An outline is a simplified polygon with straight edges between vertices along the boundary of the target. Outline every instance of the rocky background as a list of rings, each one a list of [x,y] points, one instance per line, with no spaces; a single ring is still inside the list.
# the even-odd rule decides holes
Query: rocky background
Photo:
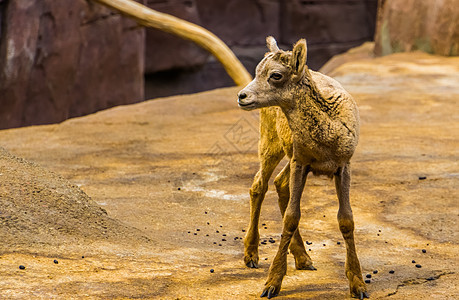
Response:
[[[154,29],[145,29],[94,2],[82,0],[39,1],[19,0],[0,0],[0,128],[7,128],[59,122],[71,117],[82,116],[108,107],[136,102],[154,97],[193,92],[234,85],[217,61],[195,45]],[[332,56],[373,38],[376,16],[377,0],[350,0],[342,1],[220,0],[142,0],[141,2],[159,11],[168,13],[201,25],[213,32],[229,45],[251,73],[265,51],[265,36],[274,35],[282,46],[289,48],[300,37],[308,38],[310,53],[309,65],[316,70]]]
[[[81,116],[106,108],[163,96],[188,93],[234,85],[217,61],[195,45],[154,29],[146,29],[90,0],[31,1],[27,0],[0,0],[0,129],[39,124],[56,123],[71,117]],[[407,0],[243,0],[137,0],[152,8],[201,25],[213,32],[229,45],[251,73],[265,51],[265,36],[274,35],[282,48],[287,49],[299,38],[306,37],[308,41],[308,65],[315,71],[333,56],[375,38],[375,54],[382,55],[404,51],[420,50],[441,55],[459,55],[459,0],[431,1]]]

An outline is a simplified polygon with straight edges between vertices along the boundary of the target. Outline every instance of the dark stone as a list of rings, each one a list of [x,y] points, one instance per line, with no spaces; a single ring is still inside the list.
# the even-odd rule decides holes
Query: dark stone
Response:
[[[123,18],[98,4],[82,0],[71,1],[67,0],[58,1],[44,0],[28,5],[23,5],[17,1],[7,1],[7,5],[2,14],[2,33],[0,51],[0,100],[0,128],[6,128],[37,124],[42,124],[59,122],[71,117],[79,116],[116,105],[132,103],[143,99],[143,60],[144,30],[137,27],[133,21]]]
[[[230,46],[256,46],[265,45],[265,36],[272,35],[276,37],[280,35],[279,29],[281,23],[279,11],[280,11],[280,1],[264,0],[234,0],[230,1],[222,0],[196,0],[199,14],[203,26],[215,34]]]
[[[375,24],[377,0],[343,1],[312,1],[292,0],[282,2],[281,17],[281,38],[278,42],[288,48],[300,38],[306,38],[308,45],[308,65],[313,69],[317,69],[334,55],[344,52],[348,49],[359,45],[366,41],[373,39]]]
[[[20,264],[19,269],[24,270],[26,269],[25,266],[21,265]]]
[[[209,55],[207,52],[192,42],[153,28],[146,28],[145,56],[145,74],[153,73],[161,71],[179,69],[186,69],[205,64]],[[147,6],[160,12],[166,13],[191,22],[195,24],[201,25],[200,17],[197,8],[196,1],[192,0],[188,1],[169,1],[147,0]]]

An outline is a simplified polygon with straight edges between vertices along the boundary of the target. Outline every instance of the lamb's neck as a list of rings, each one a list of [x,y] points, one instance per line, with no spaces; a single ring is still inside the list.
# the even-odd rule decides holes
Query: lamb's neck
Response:
[[[289,125],[292,131],[304,131],[305,129],[310,132],[315,126],[316,130],[320,123],[329,118],[321,108],[321,104],[325,101],[316,86],[314,82],[305,78],[301,83],[299,83],[293,94],[295,104],[288,108],[283,110],[289,122]]]

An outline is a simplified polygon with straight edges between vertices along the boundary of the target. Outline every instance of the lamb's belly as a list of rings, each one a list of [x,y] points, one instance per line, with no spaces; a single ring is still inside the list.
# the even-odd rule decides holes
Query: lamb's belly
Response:
[[[308,165],[311,169],[315,175],[322,175],[333,176],[339,168],[343,166],[348,162],[350,158],[348,154],[340,153],[335,153],[326,148],[320,147],[314,147],[314,142],[309,144],[299,145],[295,145],[294,150],[294,155],[296,160],[303,165]]]

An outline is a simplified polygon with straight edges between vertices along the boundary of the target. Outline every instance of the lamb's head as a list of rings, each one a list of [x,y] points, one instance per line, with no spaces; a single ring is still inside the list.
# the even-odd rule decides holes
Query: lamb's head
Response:
[[[269,106],[279,106],[287,109],[293,105],[295,90],[299,88],[299,83],[311,76],[306,65],[307,50],[306,41],[301,38],[294,46],[293,51],[283,51],[278,48],[276,41],[273,37],[269,36],[266,40],[269,51],[261,62],[257,65],[255,79],[238,93],[238,106],[246,111]]]

